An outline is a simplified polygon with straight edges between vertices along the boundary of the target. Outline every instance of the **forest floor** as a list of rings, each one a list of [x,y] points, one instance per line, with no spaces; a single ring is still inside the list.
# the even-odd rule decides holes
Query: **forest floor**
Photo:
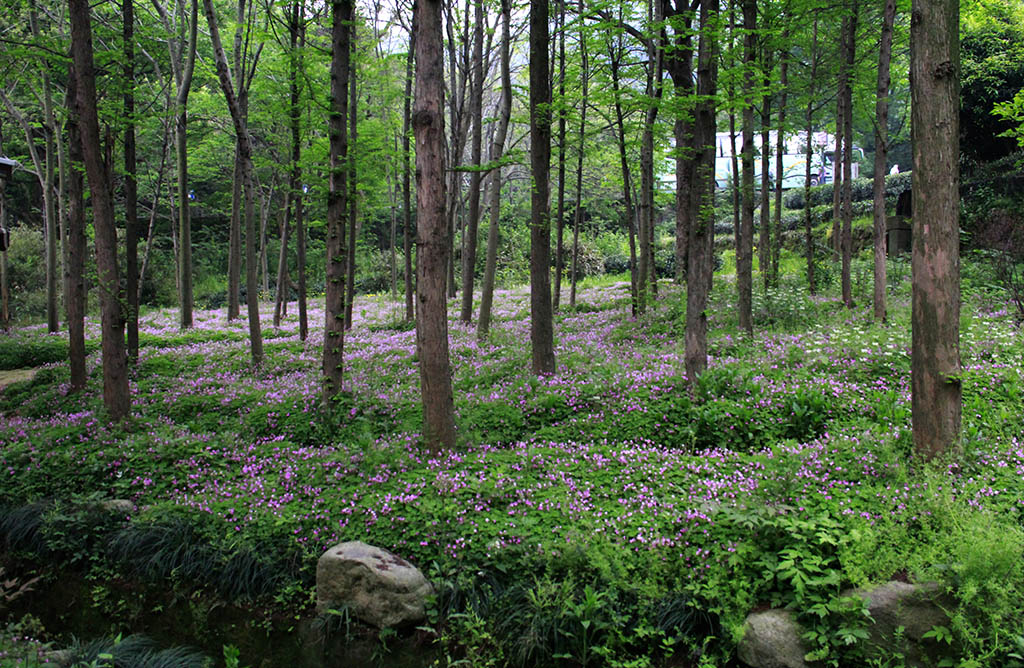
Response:
[[[807,640],[828,665],[868,665],[867,649],[849,641],[849,628],[868,623],[834,604],[844,589],[899,578],[940,582],[957,601],[948,629],[935,631],[959,665],[1013,665],[1024,646],[1024,379],[1024,340],[984,278],[965,280],[961,349],[964,365],[963,453],[929,465],[914,459],[910,434],[909,279],[893,270],[888,325],[871,323],[869,280],[856,280],[858,308],[846,311],[832,293],[811,297],[797,276],[755,296],[755,337],[737,331],[733,282],[717,275],[709,317],[710,365],[691,396],[683,370],[684,292],[665,282],[647,314],[630,316],[628,283],[605,278],[583,285],[578,302],[556,316],[557,373],[541,378],[529,374],[529,296],[526,288],[498,292],[491,339],[480,344],[473,328],[449,321],[459,448],[436,456],[421,449],[414,329],[402,321],[402,305],[381,297],[359,297],[346,343],[345,394],[326,412],[318,401],[322,306],[312,308],[310,338],[300,341],[294,314],[280,328],[264,327],[266,361],[258,371],[250,367],[244,321],[227,322],[222,312],[198,312],[194,330],[179,331],[174,311],[143,313],[139,364],[131,380],[132,416],[121,426],[102,420],[99,352],[89,355],[90,383],[84,394],[68,395],[65,342],[37,327],[24,328],[0,346],[31,346],[52,363],[0,395],[0,466],[8,476],[0,492],[0,546],[23,573],[58,578],[57,560],[92,583],[83,605],[100,613],[96,634],[138,631],[139,608],[163,603],[154,590],[259,611],[267,628],[310,616],[316,558],[338,541],[359,539],[391,550],[420,566],[439,589],[418,641],[432,643],[438,665],[730,665],[748,611],[788,605],[813,633]],[[243,663],[260,664],[239,639],[206,630],[192,619],[193,642],[241,644]],[[130,500],[132,512],[104,512],[104,499]],[[99,323],[90,322],[86,334],[95,341]],[[141,593],[123,582],[149,583]]]

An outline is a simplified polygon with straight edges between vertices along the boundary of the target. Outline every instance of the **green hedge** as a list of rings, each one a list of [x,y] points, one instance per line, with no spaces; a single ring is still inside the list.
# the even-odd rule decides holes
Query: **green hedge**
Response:
[[[912,181],[912,172],[904,172],[899,174],[887,175],[885,179],[885,193],[887,201],[893,202],[902,192],[910,190]],[[831,205],[833,198],[833,183],[827,184],[810,188],[808,198],[812,207]],[[873,199],[873,180],[868,178],[859,178],[852,181],[852,198],[854,202]],[[790,191],[784,196],[784,208],[789,209],[801,209],[805,208],[804,191],[801,187]]]

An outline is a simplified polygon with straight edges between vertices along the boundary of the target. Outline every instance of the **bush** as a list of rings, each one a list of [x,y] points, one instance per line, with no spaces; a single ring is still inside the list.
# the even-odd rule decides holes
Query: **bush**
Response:
[[[904,172],[894,175],[887,175],[885,179],[885,194],[887,202],[894,202],[901,193],[911,188],[912,180],[912,172]],[[809,188],[809,200],[812,207],[831,205],[833,199],[834,183]],[[852,181],[852,202],[860,202],[873,199],[873,179],[859,178]],[[803,209],[806,205],[803,188],[797,188],[789,191],[784,198],[784,208],[789,209]]]

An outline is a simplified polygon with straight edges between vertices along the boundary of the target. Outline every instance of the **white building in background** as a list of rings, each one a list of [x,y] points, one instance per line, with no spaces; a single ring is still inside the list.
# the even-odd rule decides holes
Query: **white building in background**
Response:
[[[806,132],[798,132],[784,136],[782,189],[803,187],[806,171]],[[825,132],[816,132],[811,135],[812,146],[811,173],[812,186],[832,182],[834,171],[835,135]],[[716,187],[728,188],[733,178],[732,143],[730,132],[716,133],[716,152],[715,171]],[[768,173],[773,183],[776,179],[776,159],[777,131],[770,131],[769,136],[769,145],[766,157],[768,162]],[[759,186],[762,170],[761,134],[754,134],[754,157],[755,187]],[[743,144],[742,133],[735,136],[737,166],[742,171],[741,156]],[[859,177],[859,165],[855,156],[851,166],[853,179]],[[853,150],[862,160],[864,156],[862,148],[854,146]]]

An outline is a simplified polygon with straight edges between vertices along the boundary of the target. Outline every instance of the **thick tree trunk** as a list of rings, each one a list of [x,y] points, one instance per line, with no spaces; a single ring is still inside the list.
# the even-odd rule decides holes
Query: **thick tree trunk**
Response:
[[[873,183],[873,249],[874,271],[873,314],[876,321],[885,322],[887,317],[886,308],[886,286],[887,282],[886,251],[886,226],[885,179],[887,169],[888,137],[888,101],[890,81],[890,67],[893,32],[896,11],[895,0],[886,0],[881,31],[876,93],[875,148]]]
[[[332,15],[331,103],[329,117],[330,164],[329,187],[327,206],[327,244],[325,300],[325,330],[322,367],[324,380],[323,399],[326,406],[342,389],[343,374],[345,287],[347,262],[345,224],[349,192],[347,180],[349,166],[347,132],[349,58],[351,54],[349,42],[349,29],[353,15],[353,0],[332,0]]]
[[[212,0],[204,0],[204,7],[210,31],[218,76],[232,119],[243,167],[243,186],[245,202],[246,236],[246,263],[247,307],[251,357],[254,367],[259,367],[263,360],[263,346],[259,315],[259,308],[256,282],[257,234],[254,210],[255,200],[251,142],[242,110],[235,96],[227,61],[221,42]]]
[[[462,271],[462,298],[460,320],[468,325],[472,317],[478,230],[480,215],[480,204],[482,149],[482,105],[484,81],[483,36],[485,22],[482,2],[475,2],[475,9],[473,48],[473,55],[471,64],[472,78],[470,96],[470,115],[473,128],[470,142],[471,162],[475,169],[470,175],[468,220],[464,235]]]
[[[550,225],[549,196],[551,91],[548,76],[549,42],[548,0],[540,0],[530,4],[530,152],[532,185],[531,192],[531,247],[530,264],[531,286],[531,335],[532,369],[534,374],[552,374],[556,371],[553,341],[553,320],[550,278]]]
[[[961,414],[961,363],[959,349],[960,301],[959,256],[959,122],[959,6],[956,0],[913,0],[911,22],[911,74],[913,165],[912,331],[912,417],[915,452],[928,459],[959,449]]]
[[[418,0],[414,9],[414,30],[418,31],[416,47],[416,90],[413,120],[416,143],[416,167],[418,224],[417,299],[417,353],[419,361],[421,398],[423,403],[424,445],[434,451],[455,446],[455,430],[445,293],[449,243],[445,214],[444,131],[443,108],[443,68],[440,0]]]
[[[98,283],[101,305],[103,374],[104,382],[104,406],[111,420],[118,421],[126,417],[130,409],[126,353],[124,339],[124,323],[120,303],[120,287],[117,260],[117,242],[113,208],[106,169],[103,163],[96,103],[96,91],[88,0],[69,0],[69,16],[71,24],[71,48],[77,79],[77,101],[83,158],[90,187],[93,212]]]
[[[716,132],[714,99],[717,91],[717,51],[714,31],[716,21],[713,16],[718,10],[718,0],[703,0],[700,13],[701,26],[698,50],[698,93],[700,101],[697,105],[695,119],[695,142],[698,152],[698,161],[694,194],[696,215],[693,220],[688,248],[689,279],[687,286],[687,298],[685,344],[685,365],[687,377],[694,389],[697,377],[707,368],[707,325],[706,308],[712,282],[713,266],[712,257],[714,229],[714,176]]]
[[[487,255],[483,280],[480,313],[477,334],[480,341],[487,339],[490,326],[499,236],[501,189],[501,167],[496,167],[492,173],[489,193],[490,216],[487,245]],[[510,28],[511,0],[501,0],[502,22],[501,63],[501,89],[500,112],[497,129],[494,136],[490,152],[490,161],[494,162],[500,160],[502,156],[511,114],[512,90],[510,71],[510,53],[511,43]]]
[[[754,75],[752,68],[755,58],[755,37],[757,9],[756,0],[743,0],[742,7],[744,28],[746,32],[744,39],[744,60],[747,65],[743,80],[743,96],[746,102],[742,115],[742,134],[743,138],[742,157],[742,208],[740,238],[736,254],[738,299],[738,315],[740,328],[749,334],[753,334],[752,307],[752,266],[754,191],[753,183],[754,173],[753,146],[753,106],[755,91]]]

